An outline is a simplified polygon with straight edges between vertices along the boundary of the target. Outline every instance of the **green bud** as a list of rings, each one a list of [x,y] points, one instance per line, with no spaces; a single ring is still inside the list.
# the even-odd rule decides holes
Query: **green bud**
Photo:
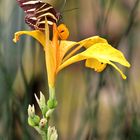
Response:
[[[28,117],[28,124],[33,127],[35,126],[35,123],[31,117]]]
[[[28,124],[33,127],[36,126],[38,126],[40,121],[40,120],[39,116],[35,115],[34,117],[28,117]]]
[[[47,102],[47,104],[48,108],[52,109],[56,107],[58,103],[57,103],[56,99],[49,99]]]

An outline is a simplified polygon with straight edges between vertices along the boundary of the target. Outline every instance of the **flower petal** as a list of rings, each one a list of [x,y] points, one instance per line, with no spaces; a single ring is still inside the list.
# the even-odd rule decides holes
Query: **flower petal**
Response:
[[[60,46],[63,48],[69,48],[67,47],[72,46],[76,44],[77,43],[73,41],[69,41],[63,40],[60,42]]]
[[[88,48],[97,43],[108,43],[107,40],[98,36],[94,36],[83,40],[77,43],[80,44],[85,43],[84,46],[86,48]]]
[[[54,87],[55,79],[55,71],[56,67],[55,54],[55,49],[52,44],[52,43],[49,39],[49,28],[47,20],[47,17],[45,20],[45,45],[46,43],[45,48],[45,58],[47,71],[48,79],[49,86]]]
[[[101,72],[106,68],[107,64],[107,63],[104,63],[92,58],[88,59],[86,61],[86,67],[92,68],[97,72]],[[108,62],[108,64],[112,65],[121,75],[123,79],[126,79],[126,77],[120,69],[113,63],[109,61]]]
[[[69,36],[69,31],[65,24],[60,24],[57,28],[59,35],[59,36],[62,40],[66,40]]]
[[[75,46],[76,42],[72,41],[61,40],[60,43],[60,49],[62,50],[60,50],[62,58],[63,58],[66,53],[67,53],[67,48],[68,50],[69,46]]]
[[[38,30],[33,30],[35,31],[20,31],[16,32],[13,40],[15,43],[18,41],[20,36],[25,34],[31,36],[41,43],[41,45],[45,47],[45,34],[42,32]]]
[[[101,72],[106,68],[107,64],[99,61],[97,59],[89,58],[91,59],[87,59],[85,65],[85,66],[93,69],[97,72]]]
[[[107,39],[106,41],[105,39],[98,36],[95,36],[88,38],[78,42],[70,41],[61,41],[60,48],[62,48],[63,52],[63,58],[64,56],[70,49],[74,48],[73,51],[73,52],[77,52],[79,49],[83,47],[88,48],[93,45],[97,43],[107,43]],[[73,53],[72,54],[73,56]]]
[[[123,79],[126,79],[126,77],[120,69],[113,63],[109,61],[108,64],[112,65],[121,75]]]
[[[79,61],[81,61],[87,58],[86,56],[81,55],[81,53],[76,55],[75,55],[70,58],[62,63],[57,69],[56,72],[57,73],[61,70],[69,65],[70,65]]]
[[[125,58],[122,52],[114,48],[110,45],[106,43],[95,43],[97,44],[93,45],[87,49],[87,50],[82,53],[82,55],[83,55],[90,58],[95,58],[99,61],[104,63],[108,63],[108,61],[111,61],[119,63],[124,66],[129,67],[130,67],[130,64],[129,63]]]
[[[90,37],[86,39],[82,40],[78,42],[75,42],[75,44],[74,43],[68,46],[67,47],[68,50],[75,46],[75,45],[79,44],[80,46],[80,44],[84,44],[84,47],[87,48],[88,48],[97,43],[108,43],[107,40],[98,36],[94,36]]]
[[[91,65],[91,59],[95,59],[100,62],[106,64],[110,64],[111,65],[121,74],[124,79],[127,77],[122,73],[122,72],[116,65],[111,62],[111,61],[120,63],[122,65],[127,67],[131,67],[130,66],[129,62],[125,59],[124,55],[118,50],[114,48],[110,45],[106,43],[97,43],[93,45],[83,52],[76,55],[70,58],[61,65],[60,66],[57,71],[57,72],[64,68],[65,67],[71,64],[82,60],[87,59],[87,63],[86,66],[93,68],[97,68],[92,66],[94,65]],[[99,71],[104,69],[105,67],[105,65],[100,69],[100,67],[96,67],[99,68]],[[89,60],[90,62],[90,63],[88,62]]]

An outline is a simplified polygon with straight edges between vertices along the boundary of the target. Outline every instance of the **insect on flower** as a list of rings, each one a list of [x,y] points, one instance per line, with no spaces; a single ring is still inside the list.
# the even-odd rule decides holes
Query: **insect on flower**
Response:
[[[24,11],[26,14],[25,18],[25,22],[33,29],[38,30],[45,30],[45,18],[47,18],[48,25],[52,26],[54,24],[52,23],[57,23],[57,22],[60,18],[60,13],[55,10],[52,5],[49,4],[40,0],[17,0],[17,1],[19,5]]]

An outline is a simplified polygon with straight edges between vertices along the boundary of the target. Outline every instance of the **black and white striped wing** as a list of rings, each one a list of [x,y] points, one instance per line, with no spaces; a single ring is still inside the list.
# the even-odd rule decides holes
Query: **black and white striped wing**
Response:
[[[43,2],[40,0],[17,0],[17,1],[19,5],[24,11],[26,14],[25,18],[25,22],[33,29],[35,29],[44,30],[45,28],[45,17],[47,18],[48,22],[49,25],[53,25],[53,23],[56,23],[59,19],[59,13],[57,12],[56,11],[50,4]]]

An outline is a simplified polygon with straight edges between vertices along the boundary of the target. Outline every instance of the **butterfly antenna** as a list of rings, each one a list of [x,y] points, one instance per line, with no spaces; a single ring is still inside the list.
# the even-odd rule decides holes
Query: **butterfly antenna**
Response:
[[[61,13],[63,13],[76,10],[80,8],[72,8],[70,9],[65,10]]]
[[[64,2],[62,6],[61,10],[62,12],[64,8],[65,8],[67,0],[64,0]]]

